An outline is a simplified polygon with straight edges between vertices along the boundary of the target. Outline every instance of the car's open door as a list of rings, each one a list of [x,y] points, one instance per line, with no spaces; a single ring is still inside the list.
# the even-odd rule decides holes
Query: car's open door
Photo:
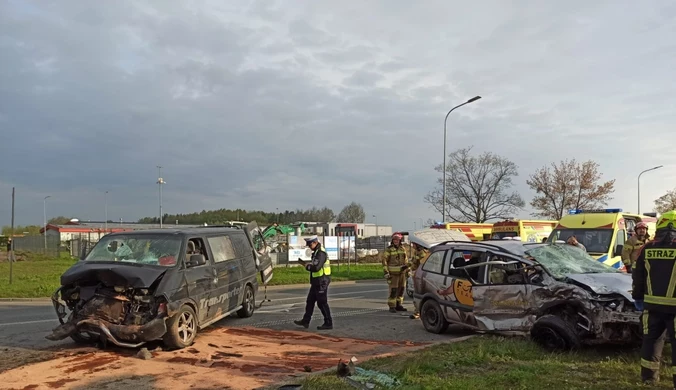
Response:
[[[246,228],[246,232],[253,248],[253,252],[256,263],[257,270],[259,271],[263,284],[266,285],[272,279],[273,275],[272,259],[269,254],[269,249],[263,237],[261,229],[254,220],[248,224]]]

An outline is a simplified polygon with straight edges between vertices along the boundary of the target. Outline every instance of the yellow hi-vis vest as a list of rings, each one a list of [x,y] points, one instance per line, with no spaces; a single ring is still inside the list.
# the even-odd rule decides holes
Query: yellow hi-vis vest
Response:
[[[319,271],[311,273],[312,278],[317,278],[325,275],[329,276],[331,273],[331,268],[329,258],[327,253],[323,247],[320,247],[320,251],[324,252],[326,255],[326,260],[323,266]]]

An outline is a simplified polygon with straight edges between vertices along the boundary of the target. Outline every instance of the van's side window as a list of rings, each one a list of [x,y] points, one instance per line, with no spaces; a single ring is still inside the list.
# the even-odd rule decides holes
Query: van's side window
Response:
[[[235,249],[237,257],[246,257],[252,255],[250,245],[246,236],[242,233],[243,234],[233,234],[230,238]]]
[[[214,258],[214,262],[217,263],[225,261],[232,260],[237,258],[234,248],[230,239],[228,236],[218,236],[216,237],[208,237],[207,239],[211,248]]]

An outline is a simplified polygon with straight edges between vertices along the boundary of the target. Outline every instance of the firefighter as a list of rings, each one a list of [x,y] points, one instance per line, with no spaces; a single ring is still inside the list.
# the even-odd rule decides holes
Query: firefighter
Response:
[[[305,239],[307,248],[308,247],[312,250],[311,263],[306,264],[299,258],[299,262],[310,274],[310,289],[306,301],[306,306],[304,315],[301,320],[295,320],[294,323],[307,329],[311,320],[314,310],[315,303],[319,308],[323,316],[324,320],[323,324],[317,327],[318,330],[328,330],[333,329],[333,324],[330,309],[328,303],[328,289],[331,279],[331,268],[329,259],[326,251],[319,242],[317,236],[313,236]]]
[[[621,257],[626,269],[628,273],[632,273],[632,268],[634,267],[641,248],[649,239],[648,225],[644,222],[640,222],[635,225],[634,230],[635,234],[627,240],[623,248]]]
[[[676,309],[676,276],[673,271],[676,266],[676,209],[661,215],[657,223],[654,240],[648,242],[641,248],[632,273],[633,284],[632,293],[636,308],[643,311],[642,318],[643,337],[641,352],[641,377],[644,382],[658,382],[661,356],[664,343],[663,332],[667,331],[672,346],[676,345],[675,329]],[[676,390],[676,348],[672,348],[672,380]]]
[[[418,267],[422,265],[429,255],[429,250],[421,245],[413,243],[411,245],[415,250],[415,256],[412,257],[410,272],[414,274]],[[418,319],[420,316],[419,309],[414,305],[414,313],[409,316],[409,318],[414,319]],[[413,279],[414,287],[415,285],[415,278]],[[415,291],[415,286],[414,290]]]
[[[405,249],[402,244],[403,236],[399,233],[392,234],[391,243],[385,250],[382,263],[383,264],[384,276],[389,286],[389,291],[388,304],[390,312],[395,313],[398,311],[408,311],[402,305],[406,280],[406,271],[409,266]]]

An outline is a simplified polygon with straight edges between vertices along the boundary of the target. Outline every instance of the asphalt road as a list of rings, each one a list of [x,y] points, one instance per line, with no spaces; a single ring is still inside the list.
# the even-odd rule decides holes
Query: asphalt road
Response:
[[[332,282],[329,291],[329,302],[334,320],[334,329],[329,331],[319,331],[315,328],[323,322],[319,309],[315,307],[315,313],[310,328],[306,330],[292,323],[303,316],[305,300],[309,286],[277,286],[268,288],[267,297],[271,302],[265,302],[259,307],[263,298],[263,289],[259,293],[256,312],[251,318],[241,319],[234,315],[226,318],[211,326],[220,327],[235,327],[248,326],[281,330],[291,329],[312,332],[318,332],[339,337],[348,337],[375,340],[408,340],[418,342],[433,342],[464,335],[451,333],[437,335],[426,332],[420,320],[411,320],[408,316],[413,310],[412,300],[406,295],[404,305],[410,311],[399,313],[389,313],[386,302],[387,286],[384,281],[366,281],[354,283]],[[32,302],[0,302],[0,347],[17,347],[37,349],[73,344],[69,338],[58,342],[50,341],[44,338],[59,323],[50,301],[34,301]]]

